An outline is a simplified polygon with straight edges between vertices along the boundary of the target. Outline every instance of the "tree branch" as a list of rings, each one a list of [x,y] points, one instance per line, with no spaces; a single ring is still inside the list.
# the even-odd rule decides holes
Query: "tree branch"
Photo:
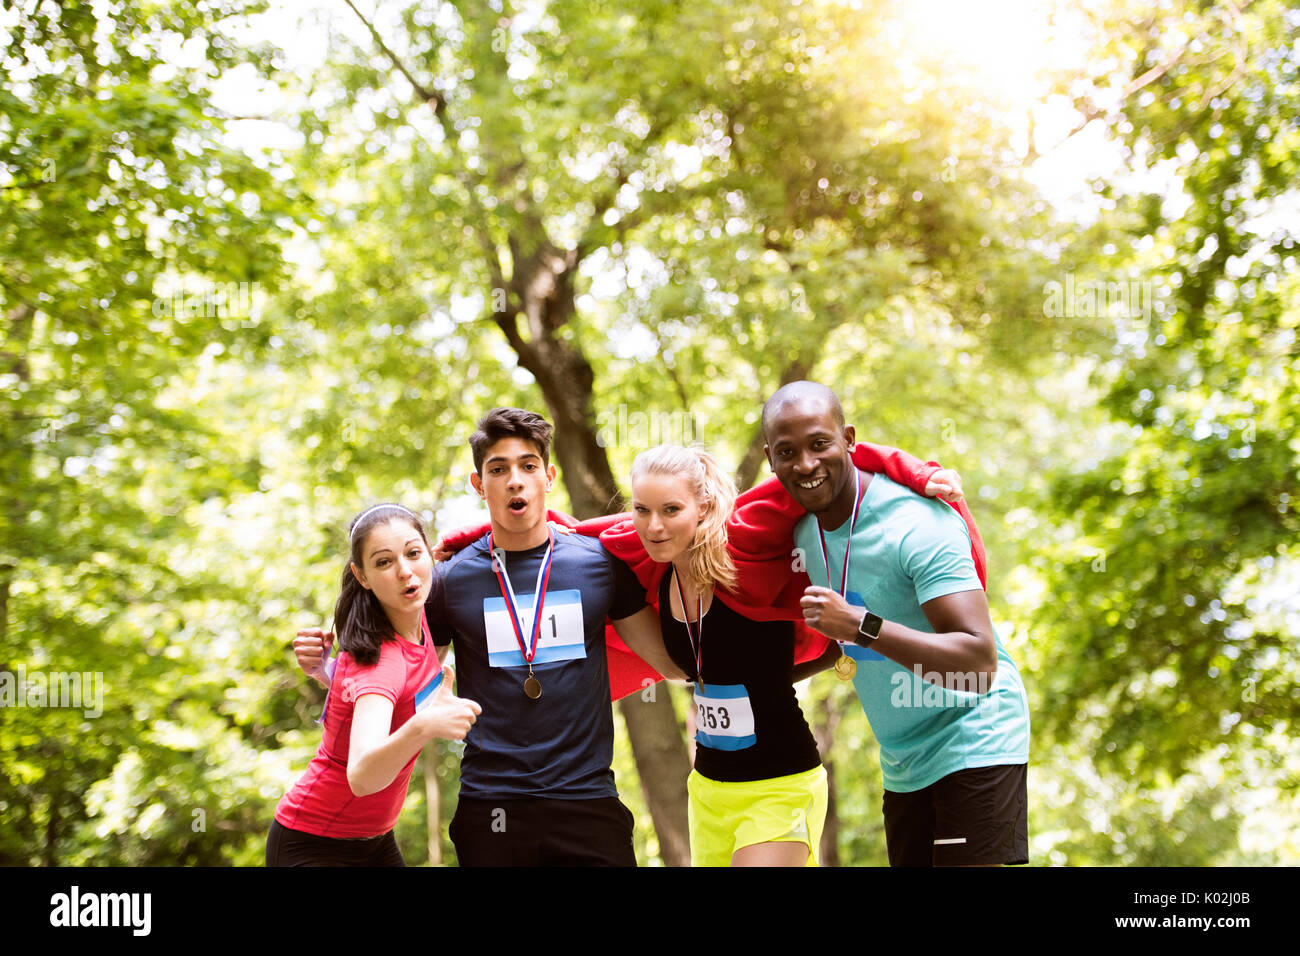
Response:
[[[576,247],[579,252],[579,259],[583,258],[593,245],[593,233],[602,226],[605,214],[613,207],[622,188],[629,181],[631,173],[645,158],[648,147],[657,143],[671,124],[671,117],[663,116],[655,121],[646,135],[638,144],[639,148],[635,156],[628,156],[624,162],[616,165],[617,174],[613,183],[593,201],[593,214]]]
[[[1196,109],[1203,110],[1210,100],[1231,86],[1244,71],[1245,53],[1245,44],[1242,38],[1241,19],[1242,10],[1250,6],[1253,0],[1240,5],[1228,0],[1229,14],[1232,24],[1237,28],[1236,39],[1238,47],[1238,54],[1234,68],[1226,80],[1212,89],[1207,89]],[[1135,94],[1158,80],[1181,61],[1190,46],[1190,39],[1170,53],[1162,62],[1152,67],[1129,82],[1121,92],[1118,110],[1122,108],[1124,103]],[[1088,126],[1093,120],[1106,117],[1106,112],[1089,103],[1079,107],[1083,120],[1055,144],[1040,154],[1035,152],[1035,156],[1045,155],[1059,148]]]
[[[351,0],[344,1],[367,29],[378,47],[412,87],[422,101],[432,105],[435,114],[440,121],[444,119],[446,110],[446,98],[440,91],[426,87],[416,79],[401,60],[386,44],[374,25],[362,14]]]

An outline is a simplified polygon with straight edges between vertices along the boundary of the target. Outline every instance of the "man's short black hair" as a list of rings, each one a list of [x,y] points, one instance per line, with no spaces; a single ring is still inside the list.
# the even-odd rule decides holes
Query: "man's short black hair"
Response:
[[[540,415],[523,409],[508,407],[497,407],[485,414],[478,423],[476,431],[470,436],[470,444],[473,453],[475,472],[481,475],[483,463],[488,450],[499,441],[505,438],[516,437],[532,443],[537,448],[545,466],[549,466],[549,452],[553,426]]]
[[[834,391],[825,385],[809,381],[796,381],[783,386],[769,398],[763,407],[761,425],[766,440],[770,420],[786,407],[811,401],[824,404],[831,412],[837,427],[842,430],[846,422],[840,401]]]

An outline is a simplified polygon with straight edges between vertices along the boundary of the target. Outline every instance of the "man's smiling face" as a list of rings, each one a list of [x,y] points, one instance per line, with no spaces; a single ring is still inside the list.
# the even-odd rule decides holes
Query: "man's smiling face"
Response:
[[[854,427],[840,425],[829,405],[813,398],[785,404],[772,415],[767,425],[765,452],[773,471],[784,488],[801,507],[813,514],[825,513],[846,493],[852,474],[850,453],[855,441]]]

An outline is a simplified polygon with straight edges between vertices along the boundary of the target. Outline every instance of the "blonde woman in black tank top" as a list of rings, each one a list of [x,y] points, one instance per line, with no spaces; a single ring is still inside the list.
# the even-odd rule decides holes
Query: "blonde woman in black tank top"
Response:
[[[696,764],[688,782],[692,858],[696,865],[772,866],[815,866],[826,809],[826,779],[813,738],[792,689],[794,625],[785,621],[757,622],[736,611],[718,596],[735,585],[736,573],[726,548],[726,522],[736,498],[735,485],[712,457],[696,447],[660,446],[639,455],[631,472],[633,523],[650,558],[672,565],[659,586],[660,615],[666,651],[695,684]]]

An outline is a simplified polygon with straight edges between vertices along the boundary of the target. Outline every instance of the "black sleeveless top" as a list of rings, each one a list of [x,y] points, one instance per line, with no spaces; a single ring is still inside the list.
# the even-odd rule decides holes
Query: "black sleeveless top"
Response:
[[[696,683],[696,771],[712,780],[732,782],[768,779],[809,771],[820,764],[816,743],[804,717],[792,685],[794,634],[791,621],[760,622],[748,619],[723,603],[716,594],[703,619],[702,660],[705,702]],[[696,659],[686,624],[672,616],[670,594],[675,587],[672,568],[663,577],[659,592],[659,607],[664,644],[673,661],[692,679],[698,678]],[[749,698],[745,709],[741,696]]]

